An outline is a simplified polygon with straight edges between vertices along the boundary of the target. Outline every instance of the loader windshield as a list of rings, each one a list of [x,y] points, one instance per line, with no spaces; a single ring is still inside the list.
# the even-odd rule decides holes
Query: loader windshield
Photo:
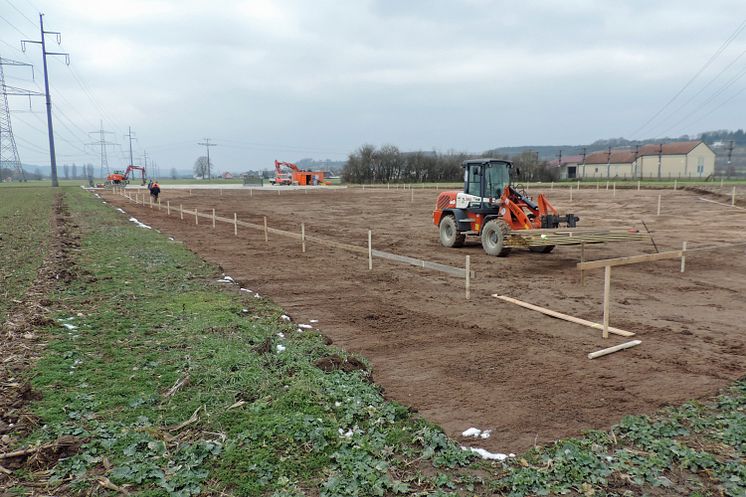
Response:
[[[485,166],[485,197],[501,197],[504,188],[509,182],[509,175],[508,164],[504,162],[491,162]]]

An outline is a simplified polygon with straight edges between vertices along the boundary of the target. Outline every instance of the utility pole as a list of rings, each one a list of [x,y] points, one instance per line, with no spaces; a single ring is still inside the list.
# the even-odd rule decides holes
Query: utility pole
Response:
[[[21,40],[22,51],[25,52],[26,48],[26,43],[40,44],[42,49],[46,102],[50,159],[51,175],[52,187],[58,187],[59,185],[57,174],[56,160],[52,116],[52,108],[49,87],[49,83],[47,63],[47,55],[56,55],[65,56],[66,65],[69,65],[70,61],[69,53],[55,52],[47,52],[46,47],[45,34],[56,34],[57,44],[61,44],[61,32],[45,31],[43,23],[43,14],[39,13],[40,25],[40,40]]]
[[[639,144],[635,144],[635,149],[634,162],[635,166],[634,176],[638,177],[638,172],[640,180],[642,178],[641,169],[639,166],[638,161],[637,163],[639,156],[639,148],[640,148]]]
[[[21,181],[26,181],[25,174],[20,159],[13,133],[10,114],[10,110],[7,97],[10,96],[28,96],[30,101],[30,96],[42,95],[41,93],[11,86],[5,83],[3,66],[26,66],[31,67],[33,77],[33,65],[0,57],[0,167],[4,166],[9,169],[15,170]]]
[[[662,158],[663,144],[661,143],[659,144],[658,159],[658,170],[657,177],[658,175],[658,180],[661,180],[662,170]]]
[[[199,142],[198,145],[202,145],[206,147],[207,153],[207,164],[208,180],[212,179],[211,178],[211,174],[210,151],[210,147],[218,146],[216,144],[212,143],[210,143],[210,138],[203,138],[204,142]]]
[[[129,159],[130,157],[129,165],[134,165],[132,142],[133,139],[137,139],[134,137],[132,133],[131,126],[129,126],[128,129],[128,134],[124,135],[124,136],[128,138],[129,144]]]
[[[612,147],[610,146],[608,147],[607,158],[607,179],[611,178],[610,177],[610,160],[612,149]],[[607,190],[608,188],[608,182],[607,184]]]
[[[732,153],[733,151],[734,145],[734,141],[730,139],[728,150],[727,163],[726,174],[729,180],[732,173],[731,168]]]
[[[584,179],[586,176],[586,166],[585,161],[586,163],[587,148],[585,147],[583,147],[582,158],[582,174]]]
[[[89,134],[99,134],[99,140],[88,144],[89,145],[100,145],[100,174],[102,179],[105,179],[109,172],[107,150],[107,146],[117,144],[106,141],[105,136],[107,134],[113,134],[113,132],[105,131],[103,127],[103,122],[101,121],[99,130],[89,132]]]

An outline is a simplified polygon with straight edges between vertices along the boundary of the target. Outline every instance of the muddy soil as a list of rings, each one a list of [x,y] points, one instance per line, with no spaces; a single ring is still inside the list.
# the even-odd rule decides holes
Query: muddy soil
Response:
[[[534,312],[493,298],[491,294],[500,293],[593,321],[601,321],[603,270],[587,272],[582,287],[575,265],[580,259],[580,247],[558,247],[551,255],[514,250],[508,258],[489,258],[475,242],[459,250],[441,247],[431,216],[437,192],[430,190],[402,190],[260,192],[236,191],[170,191],[165,186],[161,209],[138,206],[107,193],[108,201],[185,244],[208,261],[220,264],[228,275],[282,305],[297,321],[318,320],[320,329],[342,347],[371,359],[375,381],[384,387],[387,397],[412,407],[465,444],[503,452],[515,452],[591,428],[604,429],[628,414],[648,413],[666,405],[706,397],[746,373],[746,260],[743,247],[689,254],[683,275],[677,259],[613,269],[611,325],[635,332],[642,346],[591,361],[587,353],[628,340],[621,337],[601,338],[600,332]],[[580,216],[580,226],[614,227],[647,224],[660,250],[678,249],[685,240],[691,247],[746,240],[746,212],[698,200],[701,194],[683,191],[625,190],[610,191],[590,189],[573,192],[573,202],[567,189],[545,192],[560,209]],[[267,245],[262,233],[240,227],[236,238],[231,225],[213,227],[203,218],[196,227],[193,217],[166,216],[165,202],[224,216],[261,224],[266,215],[270,226],[300,233],[301,221],[309,234],[365,246],[368,228],[373,230],[374,248],[462,267],[467,253],[477,274],[469,301],[464,300],[464,281],[441,273],[377,260],[369,273],[366,257],[309,243],[304,255],[298,241],[271,235]],[[636,242],[585,247],[586,260],[654,252],[652,244]],[[493,431],[489,439],[463,439],[460,433],[470,427]],[[656,217],[657,195],[662,194],[662,214]]]

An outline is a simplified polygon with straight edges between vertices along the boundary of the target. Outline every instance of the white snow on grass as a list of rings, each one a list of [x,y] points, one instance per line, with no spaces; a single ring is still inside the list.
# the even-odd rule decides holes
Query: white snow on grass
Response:
[[[123,209],[119,208],[116,209],[116,210],[121,213],[125,213],[126,215],[126,213]]]
[[[308,321],[311,323],[317,323],[320,321],[316,319],[312,319]]]
[[[286,347],[284,345],[280,344],[279,343],[276,347],[277,352],[280,353],[286,350]]]
[[[235,280],[231,277],[227,275],[224,275],[222,279],[217,280],[218,282],[223,283],[232,284],[236,284]]]
[[[476,438],[477,437],[481,434],[481,430],[477,428],[471,427],[463,432],[462,435],[464,437],[472,437]]]
[[[146,229],[152,229],[151,227],[147,225],[140,222],[140,221],[133,217],[132,217],[128,220],[136,224],[138,227]]]
[[[252,290],[245,288],[240,288],[240,291],[249,293],[253,293]]]
[[[277,335],[279,338],[284,339],[285,337],[284,333],[280,332],[278,332]]]
[[[489,438],[492,430],[485,430],[480,434],[480,438],[485,439]]]
[[[255,296],[253,297],[257,298],[261,298],[261,295],[257,293],[253,295]]]
[[[305,324],[298,324],[298,327],[306,329],[312,329],[313,327],[311,325]]]
[[[281,314],[281,319],[288,322],[291,321],[291,318],[288,316],[284,314],[282,316]]]
[[[515,455],[513,454],[493,453],[481,448],[468,447],[462,446],[461,448],[464,450],[468,450],[477,454],[483,459],[490,460],[504,461],[510,457],[515,457]]]
[[[69,323],[62,323],[62,326],[69,330],[73,330],[77,329],[77,326],[75,326]]]

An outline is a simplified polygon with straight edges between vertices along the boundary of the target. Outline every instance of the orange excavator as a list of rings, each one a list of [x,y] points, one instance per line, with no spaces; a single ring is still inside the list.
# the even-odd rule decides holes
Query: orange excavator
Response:
[[[524,230],[537,230],[558,228],[562,225],[574,229],[579,218],[572,214],[560,216],[557,209],[541,194],[534,200],[525,193],[517,190],[512,186],[511,179],[513,165],[510,161],[498,159],[476,159],[466,161],[461,165],[464,169],[464,190],[443,192],[438,196],[433,214],[433,222],[439,229],[441,244],[447,247],[462,247],[468,235],[480,237],[483,248],[487,254],[495,256],[505,256],[510,252],[511,246],[508,240],[512,233]],[[550,253],[555,246],[541,241],[533,246],[527,241],[528,248],[533,252]]]
[[[130,174],[134,171],[140,171],[141,177],[142,185],[146,185],[145,174],[146,176],[145,167],[129,165],[124,172],[118,171],[114,171],[106,177],[106,185],[108,186],[115,185],[119,186],[129,184]]]
[[[276,175],[274,179],[270,179],[271,185],[294,185],[305,186],[328,185],[324,178],[326,172],[322,171],[309,171],[300,169],[296,164],[288,162],[283,162],[275,160],[274,165],[276,171]],[[283,167],[290,168],[290,172],[283,171]]]

